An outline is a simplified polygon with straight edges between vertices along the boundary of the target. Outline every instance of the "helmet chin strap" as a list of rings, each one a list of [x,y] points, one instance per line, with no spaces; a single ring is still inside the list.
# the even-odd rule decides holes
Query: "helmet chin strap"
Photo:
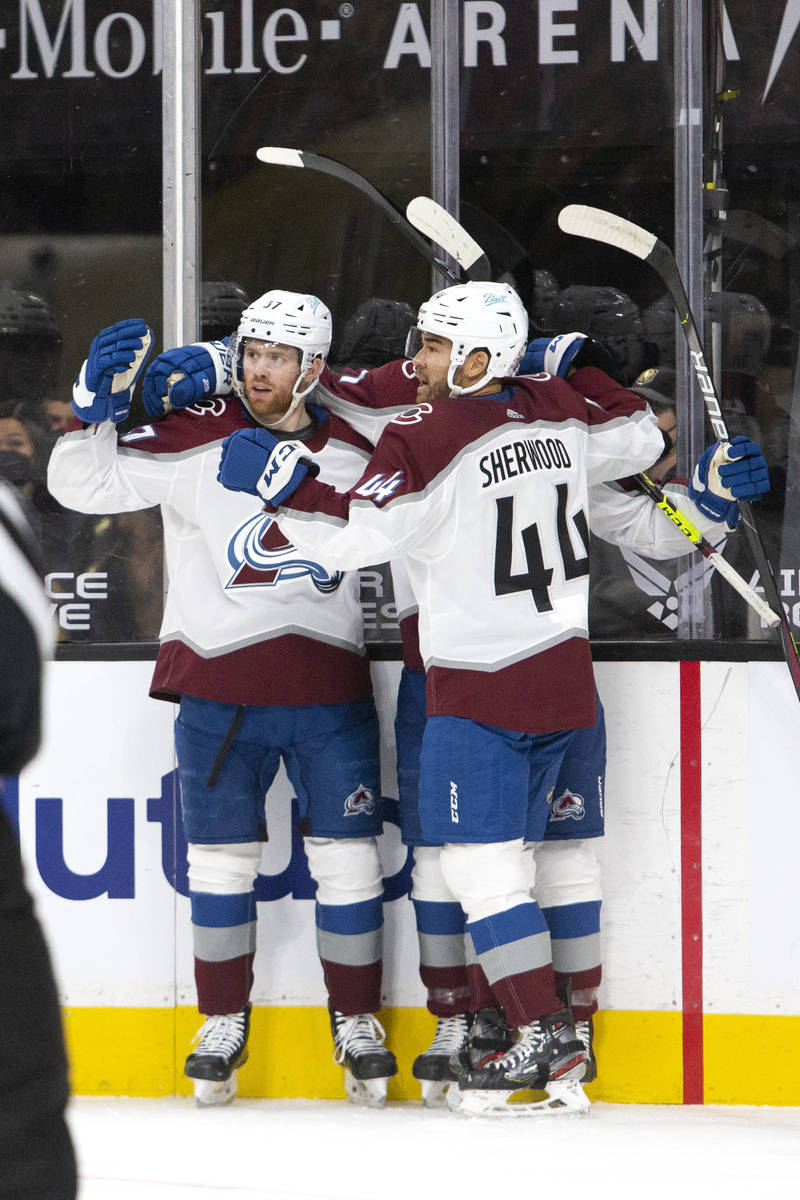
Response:
[[[470,394],[483,387],[494,378],[488,370],[479,381],[469,387],[461,387],[455,384],[454,379],[455,373],[459,366],[464,364],[455,364],[451,363],[447,376],[447,382],[450,389],[450,396],[453,398],[463,395]]]

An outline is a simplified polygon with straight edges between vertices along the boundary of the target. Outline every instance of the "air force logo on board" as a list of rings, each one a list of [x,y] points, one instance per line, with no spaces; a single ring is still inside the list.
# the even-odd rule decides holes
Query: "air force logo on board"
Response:
[[[232,572],[225,588],[274,586],[306,577],[320,593],[327,594],[337,590],[343,577],[341,572],[330,573],[313,560],[303,557],[283,535],[270,515],[258,513],[237,530],[228,544],[228,559]]]

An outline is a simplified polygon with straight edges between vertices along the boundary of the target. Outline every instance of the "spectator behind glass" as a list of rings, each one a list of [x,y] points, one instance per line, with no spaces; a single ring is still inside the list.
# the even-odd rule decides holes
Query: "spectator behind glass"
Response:
[[[150,512],[125,514],[126,519],[88,516],[64,508],[50,495],[45,482],[47,462],[57,436],[42,424],[39,403],[12,402],[0,406],[0,477],[14,486],[41,548],[41,558],[47,593],[56,606],[60,640],[128,641],[156,639],[162,599],[160,522]],[[77,579],[90,576],[93,590],[90,595],[76,594]]]
[[[47,462],[55,439],[32,413],[28,405],[18,402],[0,406],[0,476],[14,485],[23,498],[28,518],[41,547],[45,573],[72,569],[71,560],[75,558],[79,541],[87,526],[86,519],[62,507],[50,495],[45,484]]]
[[[615,380],[629,387],[645,366],[644,343],[644,332],[639,308],[628,295],[613,287],[603,286],[572,285],[561,290],[553,301],[549,311],[551,330],[555,333],[578,331],[600,341],[612,356],[613,368],[608,371]]]
[[[7,281],[0,281],[0,405],[21,401],[32,404],[38,402],[59,376],[61,360],[62,342],[59,322],[55,313],[41,297],[17,288]]]
[[[214,281],[207,281],[202,283],[200,324],[201,324],[201,341],[220,340],[228,337],[233,329],[237,328],[242,312],[251,303],[247,294],[236,282]]]
[[[758,525],[769,556],[776,562],[780,557],[790,433],[790,416],[794,371],[793,339],[785,326],[775,325],[769,311],[758,297],[746,292],[723,290],[704,296],[704,339],[707,363],[714,374],[716,388],[730,435],[743,434],[760,444],[769,467],[770,491],[759,506]],[[665,295],[646,308],[642,316],[646,346],[660,365],[674,366],[675,350],[676,312],[671,296]],[[743,538],[730,547],[731,563],[746,574],[751,561]],[[745,631],[740,620],[724,630],[727,636],[738,636]]]
[[[108,583],[108,601],[93,605],[91,639],[97,642],[121,642],[157,641],[162,616],[164,592],[163,575],[163,532],[160,514],[157,510],[147,509],[96,517],[91,548],[91,557],[87,568],[90,572],[106,575]]]
[[[349,367],[371,369],[397,359],[404,359],[407,335],[416,318],[414,310],[406,302],[373,297],[361,304],[345,323],[342,333],[335,345],[334,370],[342,370]]]
[[[40,403],[42,420],[47,429],[58,436],[65,432],[71,413],[71,406],[69,400],[56,397],[44,397]]]

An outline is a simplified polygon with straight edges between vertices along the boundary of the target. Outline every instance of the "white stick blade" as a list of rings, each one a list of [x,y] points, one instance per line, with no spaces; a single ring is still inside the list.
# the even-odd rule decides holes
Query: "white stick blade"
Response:
[[[304,167],[303,153],[295,149],[280,147],[265,146],[256,150],[256,158],[265,163],[298,167]]]
[[[482,249],[452,215],[440,205],[429,197],[417,196],[407,204],[406,215],[410,223],[453,257],[463,268],[468,269],[483,255]]]
[[[769,628],[775,628],[780,625],[781,619],[718,552],[707,556],[717,570],[742,597]]]
[[[558,226],[566,233],[591,239],[615,246],[644,260],[649,256],[658,240],[655,236],[639,226],[621,217],[601,209],[582,205],[568,205],[561,210],[558,216]]]

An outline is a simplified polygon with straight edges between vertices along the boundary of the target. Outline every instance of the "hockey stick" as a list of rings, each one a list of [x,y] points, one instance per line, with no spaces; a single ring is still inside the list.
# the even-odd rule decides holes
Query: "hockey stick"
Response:
[[[611,245],[637,257],[651,266],[662,279],[674,301],[689,349],[690,361],[699,385],[714,434],[722,443],[730,440],[717,393],[705,362],[702,343],[675,259],[670,249],[657,237],[634,223],[604,210],[582,205],[568,205],[558,215],[558,226],[566,233]],[[762,540],[755,523],[750,503],[740,501],[739,506],[748,541],[769,608],[778,617],[782,647],[795,689],[800,699],[800,652],[788,622],[778,586]]]
[[[675,507],[657,484],[643,472],[633,477],[640,490],[647,494],[681,532],[694,544],[696,548],[742,597],[768,627],[775,628],[780,624],[780,618],[731,565],[698,530],[680,509]]]
[[[445,271],[449,278],[457,282],[451,270],[442,262],[424,239],[418,236],[416,230],[422,232],[454,259],[470,279],[482,281],[490,278],[489,260],[478,244],[446,209],[428,197],[417,196],[408,203],[405,216],[363,176],[336,160],[308,152],[281,147],[260,147],[255,154],[264,163],[314,169],[330,174],[362,191],[387,215],[392,223],[427,260]],[[774,625],[779,620],[765,603],[701,534],[685,515],[673,506],[661,490],[646,475],[634,476],[637,484],[739,593],[767,624]]]
[[[442,270],[453,283],[458,283],[459,279],[445,262],[439,258],[430,245],[405,218],[401,212],[377,189],[359,173],[336,160],[309,152],[282,147],[263,146],[256,151],[256,156],[262,163],[315,170],[331,175],[363,192],[384,214],[395,228],[433,265]]]
[[[410,224],[423,233],[449,254],[460,265],[471,280],[488,281],[491,277],[490,261],[479,245],[456,219],[444,208],[435,201],[425,196],[416,196],[406,206],[406,215]]]
[[[701,533],[689,519],[671,503],[662,490],[644,472],[632,477],[639,489],[649,497],[750,606],[767,626],[773,628],[780,624],[780,618]],[[409,221],[426,234],[466,270],[483,254],[480,247],[447,210],[429,197],[418,196],[409,202],[406,211]]]

